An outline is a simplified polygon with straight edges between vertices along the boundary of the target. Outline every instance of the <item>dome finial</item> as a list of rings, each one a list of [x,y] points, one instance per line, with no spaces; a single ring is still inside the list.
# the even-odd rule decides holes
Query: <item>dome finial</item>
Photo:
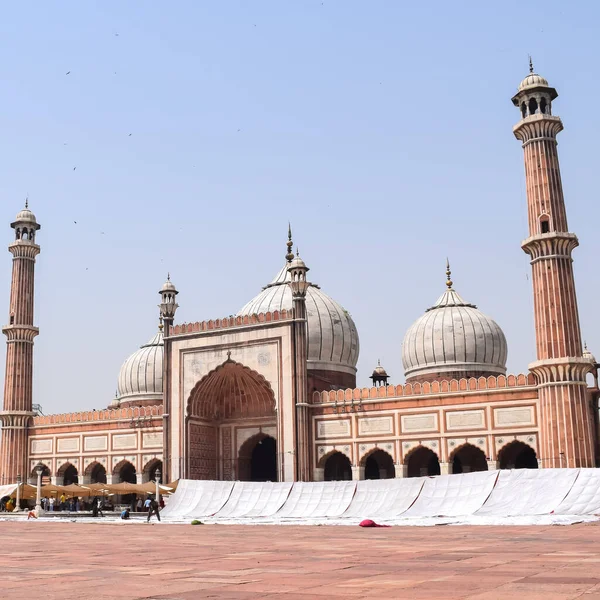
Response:
[[[162,332],[164,327],[163,323],[163,319],[162,314],[159,318],[159,327],[158,327],[160,332]]]
[[[170,281],[170,272],[168,272],[167,279],[167,281]]]
[[[446,264],[446,274],[447,278],[446,285],[448,289],[452,288],[453,283],[451,279],[451,273],[450,266],[448,258],[447,257]]]
[[[287,248],[286,259],[289,264],[292,261],[294,257],[292,249],[293,247],[291,225],[288,221],[288,240],[286,244]]]
[[[28,209],[28,195],[26,196],[25,205],[25,209]]]
[[[534,68],[531,55],[529,55],[529,71],[532,75],[534,72]]]

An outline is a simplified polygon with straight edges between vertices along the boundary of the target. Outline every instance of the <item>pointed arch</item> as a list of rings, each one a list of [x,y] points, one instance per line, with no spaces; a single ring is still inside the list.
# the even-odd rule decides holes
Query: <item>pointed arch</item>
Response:
[[[246,366],[232,360],[228,359],[197,382],[190,394],[187,404],[187,413],[188,417],[212,421],[216,421],[271,416],[275,416],[275,397],[270,384],[262,375]]]
[[[237,478],[241,481],[277,481],[277,448],[276,441],[274,437],[263,432],[254,435],[245,441],[240,448],[238,455],[237,466]]]
[[[163,464],[161,460],[155,457],[149,460],[144,466],[142,470],[143,478],[144,482],[151,481],[155,481],[156,477],[157,471],[163,472]]]
[[[423,445],[418,445],[410,450],[406,455],[404,459],[404,463],[407,468],[407,477],[429,476],[440,475],[441,469],[438,455],[431,449]]]
[[[351,462],[348,456],[338,450],[334,450],[324,456],[319,463],[324,470],[324,480],[327,481],[352,480],[352,467]]]
[[[101,463],[97,461],[94,461],[85,468],[84,473],[85,476],[90,478],[90,483],[107,483],[107,474],[105,466]]]
[[[539,467],[535,450],[527,444],[516,439],[502,446],[498,453],[498,464],[500,469],[519,469],[523,468],[534,469]]]
[[[362,457],[360,465],[365,468],[364,477],[366,479],[391,479],[395,477],[395,467],[393,457],[386,451],[378,447],[374,447]]]
[[[136,470],[134,465],[127,459],[123,459],[113,467],[112,474],[118,477],[120,482],[136,483]]]
[[[451,472],[454,474],[488,470],[487,458],[483,450],[470,443],[466,442],[453,450],[449,457],[448,461],[452,466]]]

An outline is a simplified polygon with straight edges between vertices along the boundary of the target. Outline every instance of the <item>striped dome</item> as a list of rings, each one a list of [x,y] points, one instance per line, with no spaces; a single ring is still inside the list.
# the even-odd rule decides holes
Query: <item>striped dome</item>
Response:
[[[338,371],[355,375],[359,352],[359,339],[356,327],[349,313],[339,304],[323,292],[318,285],[310,282],[306,296],[307,323],[308,329],[308,369]],[[287,262],[270,284],[265,287],[258,295],[247,303],[239,312],[240,316],[292,309],[294,304],[289,283],[291,279],[288,270],[289,265]]]
[[[426,311],[409,329],[404,337],[402,349],[402,359],[407,379],[424,376],[433,378],[438,374],[452,373],[453,377],[477,375],[502,374],[506,373],[507,345],[503,332],[494,320],[480,312],[476,306],[465,302],[457,292],[450,288],[438,300],[435,305]]]
[[[119,373],[117,393],[120,405],[138,405],[162,402],[163,380],[163,354],[164,344],[162,331],[159,331],[144,345],[130,356],[124,363]]]

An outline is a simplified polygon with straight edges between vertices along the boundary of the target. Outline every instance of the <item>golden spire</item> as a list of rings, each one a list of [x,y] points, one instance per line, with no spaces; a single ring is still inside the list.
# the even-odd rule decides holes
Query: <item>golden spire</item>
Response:
[[[286,244],[287,248],[286,259],[289,264],[293,259],[294,255],[292,250],[293,246],[291,226],[291,225],[292,224],[288,223],[288,240]]]
[[[159,318],[159,331],[162,332],[164,327],[163,323],[163,319],[162,314]]]
[[[447,278],[446,285],[448,289],[452,289],[453,281],[452,283],[451,277],[451,273],[450,266],[448,258],[447,257],[446,266],[446,274]]]

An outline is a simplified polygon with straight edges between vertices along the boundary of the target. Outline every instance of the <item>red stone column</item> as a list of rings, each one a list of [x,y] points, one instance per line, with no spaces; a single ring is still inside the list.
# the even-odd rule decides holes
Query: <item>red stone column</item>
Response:
[[[32,213],[27,210],[20,212],[16,221],[11,225],[16,231],[16,240],[8,247],[13,256],[13,263],[9,315],[9,324],[1,329],[7,337],[7,349],[3,409],[0,413],[0,422],[2,429],[0,448],[0,484],[14,483],[20,474],[25,480],[29,473],[27,462],[28,450],[28,427],[32,416],[33,346],[38,330],[33,324],[34,296],[34,276],[35,260],[40,251],[39,246],[31,239],[39,228]]]
[[[538,380],[541,436],[538,455],[541,467],[595,467],[592,420],[586,387],[586,375],[591,367],[590,362],[582,357],[582,345],[571,253],[578,244],[577,237],[568,231],[566,212],[559,167],[556,136],[563,128],[560,118],[551,114],[551,101],[557,97],[556,91],[537,75],[532,73],[522,84],[513,102],[522,109],[523,118],[514,128],[514,135],[523,143],[524,153],[528,210],[529,236],[522,244],[523,250],[531,257],[537,358],[529,367]]]

